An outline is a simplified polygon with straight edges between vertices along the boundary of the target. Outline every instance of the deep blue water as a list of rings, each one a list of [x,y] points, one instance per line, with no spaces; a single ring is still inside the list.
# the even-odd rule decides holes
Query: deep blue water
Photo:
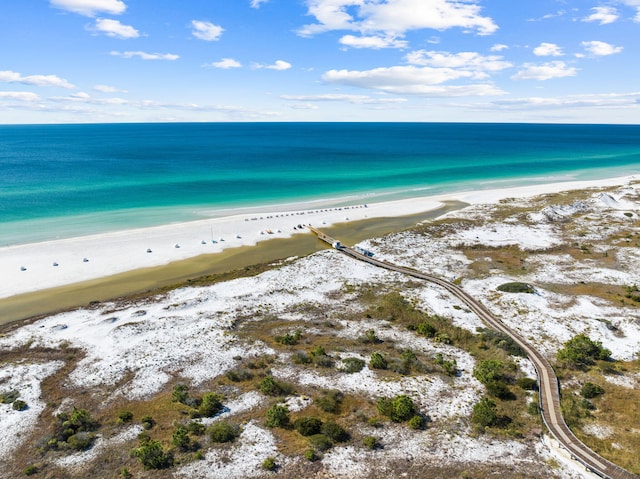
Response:
[[[640,125],[449,124],[425,123],[176,123],[167,124],[25,125],[0,125],[0,246],[132,227],[190,220],[218,214],[223,210],[312,200],[364,202],[510,184],[532,184],[552,181],[616,176],[640,172]]]

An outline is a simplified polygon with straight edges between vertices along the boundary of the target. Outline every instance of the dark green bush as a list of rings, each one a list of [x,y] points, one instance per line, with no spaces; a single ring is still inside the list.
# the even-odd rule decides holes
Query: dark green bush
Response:
[[[177,384],[173,386],[172,397],[172,402],[186,403],[188,396],[188,387],[184,384]]]
[[[424,428],[424,424],[425,422],[423,417],[419,415],[414,415],[408,422],[408,426],[412,429],[416,430],[420,430]]]
[[[263,469],[267,471],[275,471],[277,468],[277,464],[274,457],[269,457],[263,461],[262,465],[262,469]]]
[[[473,408],[472,421],[475,425],[482,429],[496,424],[498,417],[496,403],[487,397],[483,397],[479,402],[475,404]]]
[[[342,360],[343,366],[342,371],[348,373],[355,373],[359,372],[363,369],[365,365],[365,361],[361,359],[353,357],[349,357]]]
[[[223,408],[222,402],[224,398],[220,394],[209,392],[203,395],[202,401],[198,409],[198,411],[201,417],[212,417],[219,413]]]
[[[524,377],[525,378],[520,378],[516,381],[516,385],[525,390],[529,390],[533,391],[538,389],[537,380],[532,378]]]
[[[321,433],[328,437],[331,440],[335,442],[344,442],[348,441],[350,436],[344,428],[340,425],[332,421],[328,421],[321,425]]]
[[[344,395],[340,391],[334,390],[324,391],[322,395],[315,399],[315,402],[318,407],[325,412],[332,413],[337,413],[344,398]]]
[[[1,393],[0,394],[0,403],[5,404],[10,404],[14,402],[19,396],[19,392],[15,390],[11,390],[13,391],[8,391]]]
[[[535,289],[530,285],[526,283],[516,282],[512,282],[508,283],[505,283],[497,287],[498,291],[513,293],[526,293],[531,294],[535,293]]]
[[[13,409],[19,411],[23,411],[29,408],[26,402],[20,399],[17,399],[13,402],[12,407]]]
[[[205,433],[206,429],[205,425],[199,422],[195,421],[191,421],[186,426],[189,433],[199,436],[203,435]]]
[[[33,465],[28,465],[23,471],[24,475],[29,476],[33,475],[39,472],[39,470],[37,466]]]
[[[319,457],[315,450],[313,449],[309,449],[305,451],[304,455],[305,459],[311,462],[315,461],[319,459]]]
[[[232,441],[239,436],[240,432],[240,427],[234,424],[231,424],[225,421],[220,421],[211,425],[208,431],[211,441],[217,443],[226,443]]]
[[[308,437],[309,441],[312,447],[319,451],[325,451],[331,448],[333,444],[327,436],[323,434],[316,434]]]
[[[437,329],[431,324],[427,322],[421,322],[415,326],[415,331],[419,334],[428,338],[434,338],[437,333]]]
[[[182,451],[188,451],[191,446],[191,440],[188,434],[188,429],[183,425],[177,425],[172,434],[172,445],[176,447]]]
[[[149,430],[153,428],[156,423],[154,419],[150,416],[146,415],[141,418],[141,425],[142,425],[144,429]]]
[[[486,341],[491,343],[504,350],[509,354],[515,356],[526,357],[525,351],[509,336],[504,333],[492,329],[484,328],[478,328],[481,338]]]
[[[387,361],[381,353],[375,352],[373,353],[372,353],[370,357],[369,366],[374,369],[386,369],[388,365]]]
[[[120,411],[118,415],[118,422],[121,423],[125,423],[130,422],[133,418],[133,413],[129,411]]]
[[[249,380],[253,379],[253,374],[249,370],[245,369],[241,369],[237,370],[230,370],[225,374],[227,378],[231,381],[236,382],[240,382]]]
[[[292,335],[292,333],[287,333],[283,336],[276,336],[275,339],[278,343],[289,346],[296,345],[299,341],[301,334],[299,331],[295,331]]]
[[[373,436],[368,436],[363,439],[363,445],[369,449],[373,450],[378,448],[380,446],[379,442],[377,438]]]
[[[380,414],[388,417],[395,422],[402,422],[408,420],[418,413],[418,411],[412,399],[406,395],[399,395],[392,399],[384,398],[377,399],[377,409]]]
[[[309,436],[320,433],[322,425],[322,420],[316,417],[303,417],[294,421],[293,425],[296,430],[303,436]]]
[[[474,366],[473,375],[479,381],[485,385],[490,382],[503,380],[504,374],[503,375],[504,368],[504,364],[502,361],[490,359],[491,360],[484,360],[479,362]]]
[[[578,369],[583,369],[595,363],[595,360],[603,360],[607,361],[611,359],[611,351],[603,347],[601,342],[593,341],[586,335],[581,334],[572,338],[565,343],[563,348],[558,351],[557,358],[560,363],[568,367]]]
[[[277,381],[270,375],[262,379],[258,386],[261,392],[266,395],[275,396],[281,396],[291,394],[293,387],[286,383]]]
[[[68,437],[66,441],[68,446],[72,449],[78,451],[82,451],[90,448],[95,440],[95,434],[84,431],[80,431]]]
[[[288,427],[290,423],[289,412],[287,406],[282,404],[275,404],[266,411],[266,415],[265,426],[272,428],[278,427],[280,428],[284,428]]]
[[[161,442],[150,439],[140,444],[140,446],[132,451],[132,455],[138,459],[145,469],[165,469],[173,466],[173,456],[169,453],[164,451]]]
[[[580,393],[583,397],[587,399],[592,399],[605,393],[604,389],[600,386],[590,382],[586,382],[582,387]]]
[[[311,364],[312,360],[312,358],[303,351],[297,351],[292,357],[292,361],[296,364]]]
[[[366,331],[365,335],[360,338],[360,342],[364,344],[378,344],[382,342],[379,338],[376,333],[373,329]]]

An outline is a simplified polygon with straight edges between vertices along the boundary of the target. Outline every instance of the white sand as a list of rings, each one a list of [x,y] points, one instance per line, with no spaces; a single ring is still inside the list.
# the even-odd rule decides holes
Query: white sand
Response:
[[[436,209],[446,200],[457,200],[473,204],[492,203],[511,197],[527,197],[566,190],[625,184],[634,177],[623,177],[604,180],[556,183],[531,186],[457,193],[364,205],[336,207],[325,209],[241,215],[140,229],[0,248],[0,298],[98,278],[142,268],[156,266],[209,253],[217,253],[226,248],[248,245],[274,238],[288,237],[294,234],[309,234],[306,229],[293,229],[299,225],[311,224],[317,227],[369,218],[409,215]],[[513,230],[514,236],[521,233]]]

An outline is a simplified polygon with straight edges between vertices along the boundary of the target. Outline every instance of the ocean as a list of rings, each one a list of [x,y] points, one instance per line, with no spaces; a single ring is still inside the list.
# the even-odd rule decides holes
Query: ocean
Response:
[[[640,172],[640,125],[479,124],[439,123],[155,123],[149,124],[8,125],[0,126],[0,246],[17,244],[214,217],[266,208],[275,210],[299,207],[310,201],[316,207],[338,204],[355,204],[460,191],[621,176]]]

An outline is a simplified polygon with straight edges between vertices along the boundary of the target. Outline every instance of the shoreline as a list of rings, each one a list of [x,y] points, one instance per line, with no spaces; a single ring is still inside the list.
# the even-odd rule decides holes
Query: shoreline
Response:
[[[370,204],[257,215],[249,214],[37,243],[0,248],[0,323],[4,324],[58,310],[146,291],[207,274],[225,272],[288,257],[306,255],[321,248],[312,234],[298,225],[310,224],[332,232],[347,244],[409,227],[422,221],[440,216],[453,209],[459,209],[465,204],[493,203],[509,197],[527,197],[563,191],[622,185],[634,180],[634,175],[614,178],[554,183],[455,193]],[[211,243],[212,232],[217,243]],[[340,228],[340,233],[330,228]]]

